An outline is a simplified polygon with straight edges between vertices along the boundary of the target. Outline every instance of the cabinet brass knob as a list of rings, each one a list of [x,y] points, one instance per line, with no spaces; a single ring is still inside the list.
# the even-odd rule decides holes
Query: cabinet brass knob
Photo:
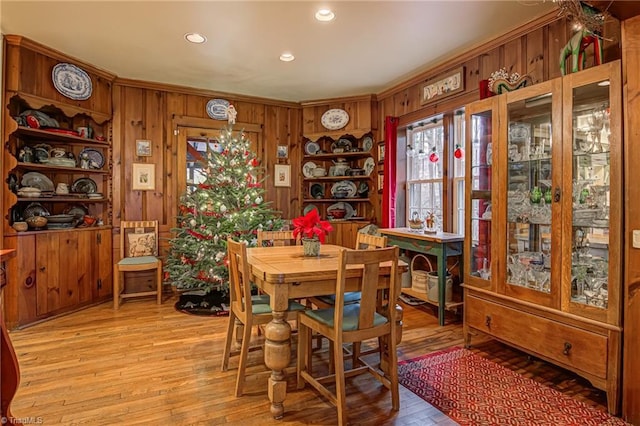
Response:
[[[563,354],[568,356],[572,348],[572,344],[568,342],[566,342],[564,343],[564,347]]]
[[[487,328],[490,328],[491,326],[491,318],[488,314],[485,319],[485,324]]]
[[[559,187],[556,187],[554,191],[554,195],[553,198],[556,203],[560,201],[561,195],[561,191]]]

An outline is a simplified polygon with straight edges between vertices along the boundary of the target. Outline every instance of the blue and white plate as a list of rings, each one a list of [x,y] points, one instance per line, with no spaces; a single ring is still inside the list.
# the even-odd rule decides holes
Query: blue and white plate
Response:
[[[227,113],[229,105],[229,101],[222,99],[212,99],[207,102],[206,109],[207,113],[212,119],[221,120],[226,120],[229,118]]]
[[[364,152],[370,151],[373,146],[373,140],[371,136],[365,136],[362,141],[362,148]]]
[[[54,66],[52,72],[52,80],[55,88],[63,95],[73,100],[88,100],[92,93],[92,81],[88,74],[80,68],[72,64],[66,63],[59,63]]]
[[[375,167],[375,162],[373,158],[371,157],[370,157],[365,160],[363,167],[367,176],[371,175]]]
[[[357,192],[357,187],[352,181],[344,180],[335,183],[331,189],[331,194],[333,195],[337,192],[346,192],[346,198],[351,198],[355,196]]]
[[[313,155],[317,153],[320,149],[320,148],[319,144],[315,142],[310,141],[305,144],[305,150],[306,154],[311,155]]]
[[[310,161],[303,165],[303,175],[308,178],[314,177],[313,176],[313,171],[317,166],[314,162]]]

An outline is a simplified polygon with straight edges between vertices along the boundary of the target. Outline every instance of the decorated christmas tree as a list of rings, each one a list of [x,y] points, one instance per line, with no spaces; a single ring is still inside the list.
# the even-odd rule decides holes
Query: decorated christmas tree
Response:
[[[264,170],[250,147],[250,142],[243,132],[233,132],[231,119],[229,126],[221,131],[220,137],[215,141],[206,143],[206,150],[193,158],[201,165],[199,178],[182,196],[179,205],[178,227],[173,230],[175,237],[171,239],[169,253],[165,265],[165,278],[179,289],[217,289],[226,290],[228,286],[227,253],[226,242],[228,236],[237,241],[246,241],[251,246],[255,246],[257,230],[281,229],[283,222],[264,199]]]

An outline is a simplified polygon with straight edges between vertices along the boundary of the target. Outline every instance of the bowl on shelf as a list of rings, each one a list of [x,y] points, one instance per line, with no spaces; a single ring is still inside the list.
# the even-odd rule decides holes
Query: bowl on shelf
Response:
[[[83,219],[85,225],[90,226],[94,225],[97,219],[95,217],[87,215],[85,215]]]
[[[36,229],[42,228],[46,226],[48,221],[46,217],[42,216],[34,216],[27,218],[25,221],[28,225],[29,228]]]
[[[336,198],[340,199],[343,198],[347,198],[349,195],[349,191],[345,190],[337,190],[333,191],[333,197]]]
[[[28,226],[27,222],[21,221],[17,221],[19,222],[14,222],[12,226],[16,231],[21,232],[27,231],[28,227]]]
[[[311,171],[313,177],[322,177],[326,176],[327,172],[325,168],[317,167]]]

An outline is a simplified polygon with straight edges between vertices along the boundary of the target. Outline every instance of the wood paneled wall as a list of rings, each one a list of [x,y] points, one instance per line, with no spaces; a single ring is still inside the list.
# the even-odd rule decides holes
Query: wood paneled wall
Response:
[[[453,110],[479,99],[479,82],[490,77],[491,73],[504,67],[510,73],[517,72],[522,75],[527,74],[531,76],[534,84],[560,76],[559,59],[560,52],[574,31],[565,19],[558,19],[558,11],[554,10],[530,23],[467,51],[377,95],[378,101],[379,123],[383,123],[386,116],[399,116],[401,127],[436,114]],[[423,84],[463,65],[465,72],[465,87],[461,92],[421,106],[421,88]],[[620,22],[611,17],[605,27],[604,60],[607,62],[621,58],[620,37]],[[593,62],[592,53],[587,50],[587,67]],[[379,131],[384,132],[381,124]]]
[[[640,186],[632,183],[640,181],[640,169],[637,164],[640,157],[640,88],[640,16],[623,21],[623,94],[624,116],[624,156],[625,160],[624,189],[625,220],[624,227],[624,256],[625,260],[623,304],[624,319],[623,370],[622,405],[623,417],[632,424],[640,425],[640,381],[638,377],[640,364],[640,249],[632,247],[633,231],[640,229]]]
[[[265,199],[287,219],[299,215],[300,207],[298,196],[299,181],[297,171],[301,162],[300,138],[302,118],[301,107],[297,104],[260,99],[167,85],[154,84],[120,79],[114,84],[113,93],[113,171],[113,197],[114,227],[118,227],[120,220],[159,219],[161,237],[169,237],[171,228],[176,224],[176,208],[183,189],[178,187],[176,174],[179,169],[177,162],[178,142],[179,138],[175,131],[180,126],[217,129],[226,123],[209,118],[206,112],[206,103],[213,98],[223,98],[231,102],[238,112],[236,130],[241,130],[241,122],[261,129],[261,146],[256,147],[266,169],[265,190]],[[131,191],[132,163],[155,163],[155,191]],[[291,188],[273,187],[273,171],[275,163],[292,165]],[[136,153],[136,139],[146,139],[152,142],[152,157],[138,157]],[[278,160],[276,154],[278,144],[288,146],[288,160]]]

